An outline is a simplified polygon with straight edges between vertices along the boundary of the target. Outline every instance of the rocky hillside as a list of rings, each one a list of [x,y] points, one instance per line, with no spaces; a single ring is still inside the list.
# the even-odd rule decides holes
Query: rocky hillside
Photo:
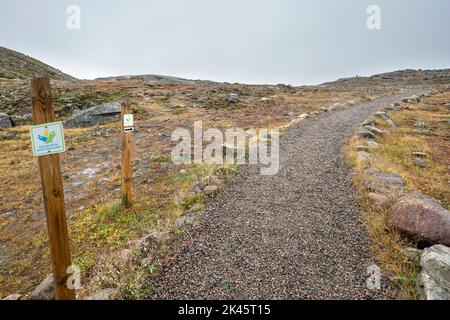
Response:
[[[430,70],[416,70],[408,69],[406,70],[402,70],[380,74],[367,77],[356,76],[351,78],[343,78],[333,82],[324,83],[323,85],[344,86],[353,85],[362,86],[360,85],[371,86],[382,86],[401,87],[406,86],[429,85],[436,85],[448,83],[450,80],[450,69]]]
[[[71,80],[75,80],[75,78],[60,71],[42,62],[18,52],[2,47],[0,47],[0,78],[13,79],[29,79],[40,75],[46,73],[53,79],[64,80],[68,81]]]

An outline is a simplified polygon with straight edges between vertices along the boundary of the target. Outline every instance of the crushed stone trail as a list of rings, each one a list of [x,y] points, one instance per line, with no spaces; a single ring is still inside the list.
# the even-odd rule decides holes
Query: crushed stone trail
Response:
[[[156,280],[154,289],[150,294],[150,299],[383,299],[395,297],[395,290],[389,286],[388,281],[382,279],[382,289],[377,291],[368,290],[366,284],[368,267],[376,262],[369,250],[370,240],[362,221],[357,193],[350,179],[350,169],[344,160],[343,147],[359,125],[381,106],[396,102],[422,91],[411,90],[405,93],[384,97],[343,110],[325,113],[306,120],[290,128],[280,141],[280,169],[278,174],[273,176],[261,176],[257,166],[243,166],[238,174],[219,196],[206,203],[204,212],[200,213],[198,225],[189,229],[178,253]]]

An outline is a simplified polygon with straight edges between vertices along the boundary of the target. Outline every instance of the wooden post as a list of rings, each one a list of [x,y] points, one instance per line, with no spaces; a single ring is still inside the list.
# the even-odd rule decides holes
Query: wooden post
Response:
[[[122,205],[127,208],[131,207],[132,203],[132,195],[131,190],[132,180],[131,157],[131,138],[132,132],[125,132],[124,119],[124,115],[131,114],[131,103],[129,97],[122,103],[121,118],[122,142],[122,162],[121,166],[122,170]]]
[[[71,263],[65,207],[59,154],[52,154],[38,157],[40,171],[44,202],[51,253],[55,291],[57,300],[75,300],[75,290],[67,288],[67,280],[70,275],[67,270]],[[52,101],[50,82],[48,77],[44,77],[32,80],[31,84],[32,102],[32,112],[34,124],[37,125],[54,122],[55,118]]]

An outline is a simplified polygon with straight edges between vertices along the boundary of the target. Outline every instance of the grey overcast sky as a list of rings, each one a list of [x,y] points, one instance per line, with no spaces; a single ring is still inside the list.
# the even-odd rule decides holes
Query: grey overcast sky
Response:
[[[450,68],[450,0],[244,0],[71,0],[0,0],[0,45],[29,55],[79,78],[90,79],[105,76],[154,73],[188,78],[247,83],[265,83],[314,84],[357,75],[367,75],[409,68],[433,69]],[[81,30],[69,30],[66,26],[68,5],[77,4],[81,10]],[[369,15],[365,12],[370,4],[381,8],[381,30],[369,30],[365,24]]]

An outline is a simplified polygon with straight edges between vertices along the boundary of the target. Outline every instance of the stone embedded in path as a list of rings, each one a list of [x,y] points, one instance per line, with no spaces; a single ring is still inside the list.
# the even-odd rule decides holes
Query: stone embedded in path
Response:
[[[412,192],[407,194],[398,200],[391,209],[389,223],[408,235],[417,242],[428,244],[437,244],[450,245],[450,212],[437,203],[433,198],[424,195],[418,192]]]
[[[121,102],[112,102],[92,107],[81,111],[75,114],[69,119],[64,124],[69,128],[79,128],[92,126],[102,124],[111,121],[120,119],[121,109]]]
[[[422,298],[426,300],[450,300],[450,248],[440,245],[436,245],[425,249],[421,257],[420,263],[423,268],[418,280],[418,288],[421,293]]]

